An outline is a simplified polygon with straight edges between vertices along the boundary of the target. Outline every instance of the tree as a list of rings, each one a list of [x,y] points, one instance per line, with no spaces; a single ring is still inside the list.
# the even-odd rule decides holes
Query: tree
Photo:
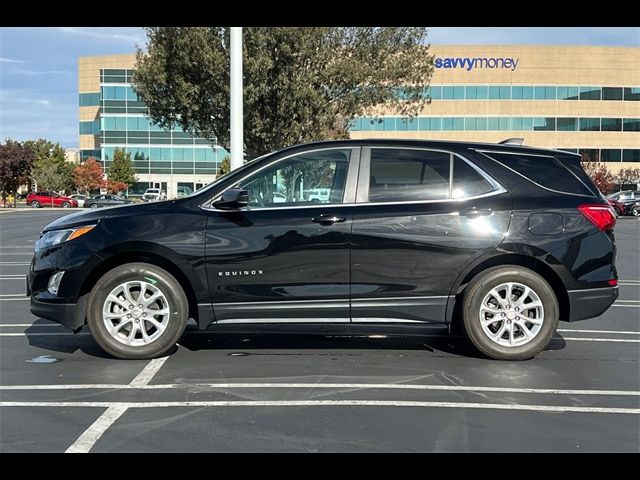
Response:
[[[59,163],[66,163],[66,157],[64,149],[59,143],[54,143],[51,141],[44,139],[39,139],[37,140],[27,140],[24,145],[30,148],[35,152],[36,160],[53,159]]]
[[[640,183],[640,169],[636,168],[635,169],[629,168],[623,168],[615,175],[614,180],[617,184],[621,185],[625,185],[636,184]]]
[[[106,186],[108,193],[117,194],[121,192],[122,191],[127,189],[129,185],[123,182],[114,180],[108,178],[106,182]]]
[[[605,163],[600,162],[586,161],[583,155],[582,167],[589,176],[596,186],[602,193],[607,194],[613,190],[614,184],[614,177],[608,169]]]
[[[88,158],[83,164],[79,165],[75,168],[73,173],[74,175],[76,185],[79,191],[83,193],[88,194],[90,191],[99,189],[103,187],[105,183],[103,170],[100,164],[93,158]]]
[[[222,161],[218,170],[218,177],[225,175],[230,172],[230,158],[227,154]]]
[[[118,191],[126,189],[138,181],[137,180],[131,159],[131,154],[124,151],[124,150],[116,148],[113,155],[113,161],[109,169],[108,175],[109,181],[122,184],[125,186],[117,190]]]
[[[426,28],[372,27],[248,27],[243,30],[244,128],[245,152],[249,158],[293,144],[322,139],[347,137],[349,124],[355,116],[375,115],[376,109],[383,105],[402,115],[412,116],[419,113],[428,101],[422,94],[429,84],[433,70],[433,58],[425,44]],[[165,128],[180,125],[184,130],[214,140],[228,150],[230,125],[229,112],[229,29],[222,27],[155,27],[146,29],[148,40],[148,53],[138,49],[134,83],[139,98],[147,104],[152,121]]]
[[[35,154],[33,150],[22,143],[9,139],[7,139],[5,143],[0,145],[0,189],[2,196],[2,200],[6,203],[6,194],[13,194],[15,203],[15,194],[18,188],[27,181],[29,172],[35,159]]]

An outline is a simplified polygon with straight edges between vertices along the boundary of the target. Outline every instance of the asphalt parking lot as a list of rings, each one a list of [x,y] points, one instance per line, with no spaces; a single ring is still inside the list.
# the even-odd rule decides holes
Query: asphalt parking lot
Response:
[[[370,452],[393,451],[445,452],[640,452],[640,220],[630,217],[619,219],[616,229],[621,298],[601,317],[571,324],[563,323],[548,348],[535,359],[524,362],[502,362],[479,358],[462,337],[451,337],[442,328],[424,328],[392,334],[384,330],[364,329],[356,333],[294,333],[266,330],[259,334],[234,331],[188,333],[171,356],[150,361],[121,361],[106,357],[85,330],[76,336],[55,324],[32,316],[24,292],[24,279],[39,230],[48,222],[69,212],[54,210],[0,212],[0,452],[281,452]]]

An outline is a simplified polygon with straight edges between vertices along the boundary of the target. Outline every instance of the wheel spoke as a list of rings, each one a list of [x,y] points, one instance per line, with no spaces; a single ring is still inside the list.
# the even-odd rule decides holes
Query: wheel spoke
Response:
[[[140,301],[140,303],[144,306],[142,307],[148,308],[150,304],[151,304],[163,296],[162,292],[158,291],[157,291],[147,298],[143,297]]]
[[[490,291],[490,295],[499,303],[502,308],[505,308],[507,303],[506,302],[500,295],[498,291],[495,288]]]
[[[529,287],[525,286],[522,294],[517,301],[518,302],[514,305],[518,307],[523,307],[524,302],[529,296],[531,292],[531,290]]]
[[[496,315],[503,313],[503,310],[494,308],[487,305],[483,305],[482,307],[481,305],[481,312],[487,312]]]
[[[524,311],[528,310],[529,309],[542,307],[543,306],[541,302],[538,300],[539,301],[534,301],[530,303],[527,303],[520,305],[520,308]]]
[[[165,326],[166,325],[158,321],[152,317],[146,317],[144,321],[149,323],[155,327],[157,329],[161,331],[164,330]]]
[[[135,323],[131,322],[131,329],[128,336],[127,340],[130,345],[135,339],[135,336],[138,330],[138,326]]]
[[[514,337],[514,329],[512,325],[509,329],[509,344],[512,345],[513,345]]]
[[[126,311],[128,311],[129,310],[128,305],[112,293],[107,297],[107,301],[110,301],[115,303]],[[107,305],[106,301],[105,303],[105,307]]]
[[[516,323],[521,331],[522,331],[525,337],[527,342],[532,338],[530,330],[528,329],[523,321],[516,321]]]
[[[134,299],[130,290],[130,287],[132,282],[129,282],[124,285],[123,292],[126,299],[128,301],[130,305],[135,305],[136,303]]]
[[[502,325],[499,329],[495,334],[491,334],[495,341],[496,340],[500,339],[504,334],[507,328],[507,323],[505,322],[504,321]]]
[[[132,320],[130,319],[126,319],[114,327],[115,332],[118,333],[123,327],[132,322]]]
[[[167,308],[165,308],[160,310],[150,309],[147,310],[148,314],[153,316],[160,315],[168,315],[169,313],[169,309]]]
[[[513,294],[513,283],[507,283],[506,294],[506,302],[507,304],[512,306],[513,304],[512,298]]]
[[[530,317],[526,315],[522,314],[521,317],[523,320],[524,321],[529,322],[535,325],[542,325],[543,321],[542,319],[534,318]]]

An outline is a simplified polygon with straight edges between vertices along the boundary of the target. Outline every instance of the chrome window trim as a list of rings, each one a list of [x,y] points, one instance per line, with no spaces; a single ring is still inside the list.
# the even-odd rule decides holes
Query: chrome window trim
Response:
[[[595,194],[588,195],[586,194],[573,193],[556,190],[542,185],[517,171],[500,161],[492,157],[484,152],[498,153],[498,154],[506,152],[490,151],[482,151],[478,150],[478,152],[493,161],[497,163],[526,180],[543,189],[555,193],[565,195],[589,198],[594,198]],[[562,168],[566,170],[584,186],[588,191],[592,191],[578,177],[553,156],[539,155],[531,155],[546,158],[551,158],[559,162]],[[530,155],[527,153],[523,153],[509,152],[510,154],[521,155]]]
[[[406,146],[385,146],[363,146],[364,151],[361,155],[361,170],[363,165],[370,171],[371,157],[371,151],[374,149],[392,149],[415,150],[444,153],[451,155],[450,156],[449,189],[449,197],[440,199],[428,200],[411,200],[388,202],[372,202],[368,201],[368,183],[363,185],[364,181],[359,181],[357,199],[357,205],[391,205],[395,204],[428,203],[456,202],[477,199],[508,192],[503,186],[471,161],[459,153],[448,150],[434,148]],[[486,180],[492,188],[492,191],[482,194],[471,196],[456,198],[452,198],[453,169],[454,157],[458,157],[470,166]],[[366,197],[364,201],[359,200]],[[361,192],[362,187],[365,191]],[[368,178],[367,174],[364,178]]]
[[[362,147],[358,146],[340,146],[320,148],[309,150],[299,151],[277,159],[259,168],[248,173],[226,188],[216,195],[200,205],[201,209],[210,211],[227,212],[231,210],[220,210],[211,205],[218,199],[229,189],[234,187],[249,177],[262,171],[265,169],[275,165],[280,162],[299,155],[307,154],[316,152],[336,150],[350,150],[349,165],[343,198],[343,202],[339,203],[331,203],[316,205],[293,206],[279,207],[257,207],[239,211],[254,211],[279,210],[293,208],[299,209],[300,208],[333,207],[345,205],[344,200],[347,194],[350,178],[352,174],[352,161],[357,161],[359,164],[360,154]]]

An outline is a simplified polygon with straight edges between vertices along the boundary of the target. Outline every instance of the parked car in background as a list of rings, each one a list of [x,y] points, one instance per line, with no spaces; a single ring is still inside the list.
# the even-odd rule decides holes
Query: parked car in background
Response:
[[[625,214],[626,209],[625,205],[621,202],[617,200],[609,198],[607,200],[609,204],[613,207],[615,211],[617,216],[620,216]]]
[[[331,190],[328,188],[317,188],[308,190],[308,195],[307,200],[310,201],[322,203],[328,203],[330,198],[330,194]]]
[[[43,191],[41,192],[32,192],[27,195],[26,202],[29,205],[35,208],[48,207],[60,207],[65,208],[74,207],[78,207],[78,201],[70,197],[64,196],[54,192]]]
[[[124,198],[116,195],[110,194],[106,194],[102,195],[98,195],[94,197],[86,199],[84,203],[87,208],[95,209],[95,208],[115,206],[122,205],[126,205],[134,203],[133,201]]]
[[[192,317],[200,329],[212,332],[226,324],[239,324],[244,331],[268,323],[296,325],[302,331],[313,323],[327,328],[389,324],[393,329],[450,324],[453,331],[464,332],[480,352],[494,359],[528,360],[547,347],[561,321],[575,321],[597,317],[607,310],[619,295],[615,256],[615,213],[582,168],[577,153],[501,144],[372,139],[361,139],[297,145],[247,163],[190,196],[168,202],[149,203],[62,217],[45,226],[36,244],[27,284],[32,313],[77,331],[86,323],[98,345],[117,358],[139,359],[160,357],[173,349]],[[297,186],[321,188],[330,184],[330,203],[310,201]],[[284,203],[274,193],[287,191]]]
[[[183,186],[177,188],[177,198],[181,198],[189,195],[194,192],[192,191],[194,190],[189,187]]]
[[[78,202],[78,206],[82,208],[83,206],[84,208],[84,203],[87,198],[90,198],[86,195],[80,194],[74,194],[69,197],[74,199]]]
[[[615,200],[619,202],[624,205],[624,210],[623,215],[628,215],[632,214],[631,209],[634,204],[640,200],[640,191],[632,190],[626,190],[617,192],[608,196],[607,199]]]
[[[148,188],[142,196],[142,202],[151,202],[165,200],[166,198],[166,193],[160,189],[156,188]]]

